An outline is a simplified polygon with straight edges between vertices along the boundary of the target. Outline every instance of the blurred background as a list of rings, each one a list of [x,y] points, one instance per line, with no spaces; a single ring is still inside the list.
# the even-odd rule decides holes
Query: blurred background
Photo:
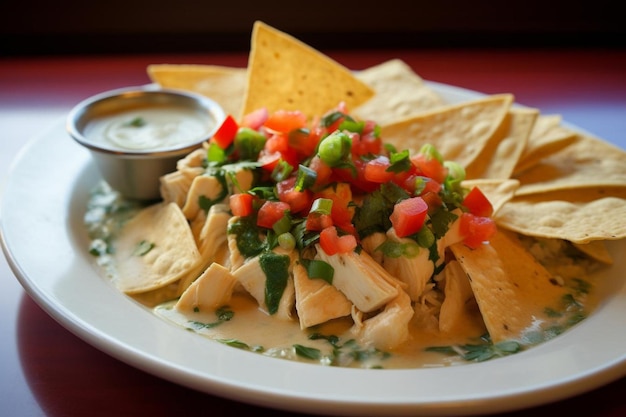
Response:
[[[623,16],[617,9],[619,2],[606,1],[524,0],[517,1],[397,0],[354,1],[320,0],[309,2],[290,0],[253,1],[249,0],[111,0],[105,1],[61,0],[57,1],[39,0],[20,1],[4,0],[0,6],[0,56],[59,54],[151,53],[155,52],[176,53],[240,50],[248,50],[252,23],[258,19],[289,33],[317,48],[323,49],[481,47],[521,48],[530,47],[595,47],[622,48],[626,46],[626,27]]]

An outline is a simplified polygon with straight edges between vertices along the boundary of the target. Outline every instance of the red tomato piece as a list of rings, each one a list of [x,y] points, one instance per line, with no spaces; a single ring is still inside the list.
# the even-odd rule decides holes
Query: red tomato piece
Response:
[[[339,236],[337,230],[334,226],[330,226],[323,229],[320,233],[320,245],[326,254],[330,255],[346,253],[352,252],[356,248],[357,244],[355,236],[349,234],[345,235]]]
[[[497,227],[494,220],[488,217],[478,216],[471,213],[462,213],[460,220],[459,231],[464,237],[464,244],[473,249],[477,248],[484,242],[489,240],[497,231]]]
[[[252,214],[254,210],[253,209],[253,201],[255,197],[253,195],[246,193],[238,193],[230,196],[229,199],[230,208],[234,216],[244,217]]]
[[[232,143],[239,128],[238,124],[232,116],[228,115],[224,120],[214,135],[212,139],[220,148],[225,149]]]
[[[311,160],[309,164],[309,168],[315,171],[317,175],[315,183],[315,187],[320,187],[324,186],[329,183],[332,172],[332,168],[327,164],[318,156],[316,154]]]
[[[473,187],[470,191],[465,197],[462,203],[467,209],[468,207],[469,212],[477,216],[490,217],[493,213],[493,207],[491,203],[481,190],[477,187]]]
[[[294,188],[297,177],[293,176],[276,184],[276,188],[279,200],[289,204],[292,213],[296,213],[307,210],[310,208],[312,201],[312,192],[309,190],[305,190],[299,191]]]
[[[240,126],[248,127],[255,130],[259,130],[264,124],[268,117],[268,112],[267,108],[262,108],[255,110],[244,116]]]
[[[293,130],[302,128],[306,126],[307,119],[305,114],[297,110],[292,111],[288,110],[277,110],[269,115],[269,116],[265,122],[265,127],[276,132],[287,134]]]
[[[391,164],[388,158],[385,156],[380,155],[380,156],[366,162],[364,166],[364,179],[378,184],[384,183],[394,180],[395,173],[387,171]]]
[[[289,146],[288,137],[284,134],[272,134],[266,141],[264,147],[265,150],[270,153],[277,152],[284,152],[288,150]]]
[[[419,153],[410,157],[411,161],[416,168],[420,172],[425,176],[431,178],[440,183],[442,183],[445,181],[447,174],[447,169],[438,159],[434,158],[429,158],[423,154]]]
[[[320,231],[328,227],[333,226],[332,216],[326,214],[312,213],[308,213],[305,225],[306,230],[311,231]]]
[[[288,143],[291,148],[295,149],[298,155],[299,159],[304,159],[315,153],[320,137],[316,134],[309,132],[304,129],[296,129],[291,131],[288,135]]]
[[[428,204],[420,197],[412,197],[401,201],[396,204],[390,218],[393,227],[396,233],[400,237],[405,237],[418,232],[423,226],[428,210]]]
[[[290,210],[290,205],[284,202],[267,201],[259,208],[257,220],[257,225],[261,227],[270,228],[279,220]]]

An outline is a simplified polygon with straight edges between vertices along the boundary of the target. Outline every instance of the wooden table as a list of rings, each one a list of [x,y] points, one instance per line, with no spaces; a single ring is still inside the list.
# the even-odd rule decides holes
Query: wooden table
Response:
[[[265,411],[258,407],[200,393],[168,382],[133,368],[92,347],[56,323],[24,292],[4,257],[0,258],[0,415],[13,417],[45,415],[55,416],[140,415],[164,416],[179,415],[206,415],[218,416],[255,415]],[[539,108],[543,113],[559,113],[568,121],[626,149],[626,50],[568,50],[436,50],[328,51],[329,55],[352,69],[361,69],[395,57],[407,61],[423,78],[489,93],[511,92],[519,103]],[[74,104],[91,95],[105,90],[149,82],[144,69],[150,63],[205,63],[245,67],[248,55],[242,53],[218,53],[202,55],[97,56],[0,58],[0,192],[7,178],[11,161],[27,141],[62,119]],[[506,414],[520,417],[529,413],[568,415],[621,416],[626,414],[626,377],[571,399]],[[272,410],[272,415],[294,415],[286,412]]]

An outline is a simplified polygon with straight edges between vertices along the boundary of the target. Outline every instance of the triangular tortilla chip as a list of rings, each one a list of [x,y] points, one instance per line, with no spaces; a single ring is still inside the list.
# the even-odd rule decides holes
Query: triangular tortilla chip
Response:
[[[248,82],[241,116],[263,107],[272,112],[278,110],[299,110],[310,117],[320,116],[336,107],[339,103],[344,102],[350,110],[370,99],[374,94],[374,90],[366,84],[355,77],[351,71],[323,54],[291,36],[269,26],[262,22],[258,21],[254,23],[248,67]]]
[[[626,187],[592,187],[576,189],[565,189],[524,196],[517,196],[505,204],[494,217],[499,226],[529,236],[564,239],[576,243],[585,243],[595,240],[613,240],[626,238]]]
[[[514,173],[518,174],[534,165],[544,158],[552,154],[557,152],[570,144],[576,137],[576,132],[561,125],[562,116],[558,115],[539,115],[534,125],[526,146],[515,168]]]
[[[151,80],[164,88],[180,89],[201,94],[217,102],[224,109],[225,113],[238,117],[241,108],[247,79],[247,70],[243,68],[230,67],[213,65],[203,65],[185,64],[181,65],[171,64],[152,64],[147,67],[147,73]]]
[[[117,288],[128,294],[134,294],[152,291],[176,282],[195,267],[200,262],[200,256],[190,228],[180,208],[174,203],[158,203],[144,209],[124,225],[116,241],[115,254],[116,266],[118,274],[114,282]]]
[[[518,195],[526,195],[566,189],[604,187],[614,186],[619,187],[626,187],[626,151],[592,136],[584,134],[579,134],[574,142],[515,177],[521,184]]]
[[[428,143],[434,145],[446,160],[453,160],[465,167],[474,161],[505,118],[513,101],[513,96],[509,94],[502,94],[489,96],[453,105],[444,106],[398,122],[382,126],[381,135],[384,141],[393,145],[399,149],[407,149],[411,152],[418,152],[423,145]]]
[[[364,120],[373,120],[381,125],[388,124],[409,117],[445,104],[442,98],[432,89],[403,61],[399,59],[393,59],[355,73],[357,78],[371,86],[375,91],[375,96],[360,106],[354,109],[353,115]]]
[[[541,322],[550,322],[546,309],[551,308],[556,311],[561,310],[561,300],[568,290],[557,283],[550,272],[544,267],[520,244],[507,234],[500,232],[490,239],[490,243],[473,250],[461,243],[454,244],[450,248],[468,275],[472,289],[488,331],[494,343],[510,340],[524,340],[526,332],[536,330],[535,326],[541,326]]]
[[[510,178],[522,152],[526,146],[531,132],[536,119],[539,114],[539,110],[527,108],[511,108],[503,122],[487,143],[476,159],[466,167],[466,174],[467,178],[481,178],[504,179]]]

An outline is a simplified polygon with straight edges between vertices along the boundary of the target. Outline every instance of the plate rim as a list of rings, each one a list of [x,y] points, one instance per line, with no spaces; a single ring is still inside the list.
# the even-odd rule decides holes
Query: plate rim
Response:
[[[393,395],[374,391],[362,396],[353,388],[338,393],[312,386],[316,378],[335,378],[332,387],[337,388],[341,382],[368,380],[369,375],[376,375],[377,379],[368,381],[383,390],[389,385],[412,383],[419,385],[425,377],[434,379],[476,376],[473,371],[491,374],[492,378],[503,378],[502,369],[507,364],[517,372],[521,371],[514,366],[522,355],[530,356],[535,363],[544,355],[551,357],[552,346],[568,347],[567,342],[586,329],[589,320],[596,321],[599,314],[593,314],[578,326],[549,342],[513,356],[482,363],[435,369],[371,370],[336,368],[281,360],[235,349],[181,330],[157,317],[103,280],[86,254],[75,252],[87,241],[76,231],[83,223],[76,216],[85,197],[85,184],[98,178],[88,153],[72,142],[65,132],[64,123],[59,123],[26,144],[13,161],[0,201],[0,242],[10,267],[25,290],[50,316],[81,339],[123,362],[161,378],[196,390],[255,405],[291,411],[322,414],[363,415],[408,415],[418,413],[433,415],[467,415],[479,412],[505,412],[539,405],[577,395],[613,381],[626,374],[626,352],[614,357],[612,363],[602,363],[574,374],[563,374],[556,380],[538,378],[535,385],[502,388],[495,393],[471,391],[449,395],[415,396],[406,386]],[[27,189],[37,184],[36,174],[26,172],[38,167],[40,174],[50,169],[51,161],[41,161],[39,157],[45,150],[55,147],[71,155],[54,176],[61,190],[59,199],[51,204],[51,211],[44,213],[43,207],[30,204],[26,213],[34,216],[39,226],[47,227],[49,231],[64,232],[58,249],[49,242],[40,242],[41,249],[53,249],[71,261],[69,272],[58,264],[52,278],[42,278],[40,266],[29,263],[23,243],[16,241],[20,221],[14,223],[18,201],[33,201]],[[123,327],[135,331],[145,325],[141,335],[119,337],[121,330],[115,329],[110,320],[98,318],[96,313],[111,312],[98,303],[91,313],[87,311],[69,284],[90,290],[95,287],[103,291],[105,300],[122,300],[124,306],[117,313],[138,312],[135,322]],[[148,345],[148,337],[158,337],[177,335],[185,352],[204,349],[217,356],[231,369],[221,369],[219,360],[202,370],[194,369],[174,352]],[[424,82],[446,97],[478,98],[486,94],[463,88],[430,81]],[[246,375],[247,379],[232,375],[232,369],[242,370],[244,366],[253,366],[260,370],[273,370],[276,374],[268,385],[256,375]],[[600,308],[626,312],[626,290],[622,287],[614,297]],[[97,280],[82,282],[69,275],[91,270]],[[309,382],[294,379],[294,375],[303,372],[314,380]],[[51,188],[42,192],[49,198],[55,197],[55,189]],[[64,224],[56,224],[54,214],[63,216]],[[28,233],[29,245],[37,240]],[[45,260],[50,261],[52,254],[45,254]],[[71,309],[80,306],[79,312]]]

